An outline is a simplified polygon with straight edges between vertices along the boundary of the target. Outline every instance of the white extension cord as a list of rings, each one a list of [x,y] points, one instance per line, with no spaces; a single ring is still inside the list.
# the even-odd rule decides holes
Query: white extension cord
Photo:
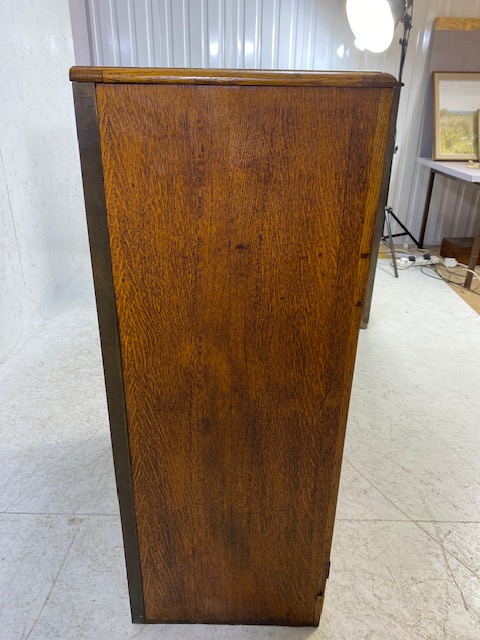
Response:
[[[397,254],[397,262],[403,267],[410,265],[413,266],[425,266],[431,264],[437,264],[441,262],[441,259],[436,256],[431,256],[427,259],[420,255],[404,254]]]
[[[420,254],[413,254],[408,252],[402,253],[397,252],[397,267],[404,270],[414,266],[418,266],[420,267],[430,265],[441,264],[449,271],[457,267],[467,272],[470,272],[480,283],[480,275],[474,270],[470,270],[467,265],[460,264],[455,258],[442,258],[426,253],[427,258]]]

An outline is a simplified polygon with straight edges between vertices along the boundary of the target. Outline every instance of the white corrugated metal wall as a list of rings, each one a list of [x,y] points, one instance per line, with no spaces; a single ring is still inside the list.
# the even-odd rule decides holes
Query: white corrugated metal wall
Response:
[[[328,0],[86,0],[92,64],[112,66],[202,67],[346,70],[378,69],[397,75],[400,52],[397,36],[385,54],[371,54],[356,50],[347,21],[344,2]],[[416,165],[416,155],[429,155],[431,115],[425,112],[426,99],[430,84],[429,67],[429,47],[432,27],[435,16],[480,17],[480,0],[415,0],[412,31],[404,74],[405,87],[402,91],[398,121],[397,142],[400,150],[395,157],[389,201],[398,215],[415,234],[419,231],[427,180],[427,170]],[[426,241],[438,244],[444,236],[472,235],[480,217],[478,192],[440,178],[436,181]]]

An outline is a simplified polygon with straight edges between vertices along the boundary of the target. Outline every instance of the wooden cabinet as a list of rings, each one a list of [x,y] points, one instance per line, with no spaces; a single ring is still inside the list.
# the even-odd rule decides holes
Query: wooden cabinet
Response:
[[[390,76],[383,74],[72,68],[87,214],[133,619],[137,621],[317,625],[320,617],[326,581],[347,414],[362,305],[378,205],[388,172],[398,83]]]

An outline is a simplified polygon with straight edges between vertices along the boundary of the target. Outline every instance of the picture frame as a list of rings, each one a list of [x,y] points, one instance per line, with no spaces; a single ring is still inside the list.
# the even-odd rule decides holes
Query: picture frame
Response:
[[[480,107],[480,73],[456,73],[434,72],[434,117],[433,160],[477,160],[479,152],[479,138],[478,111]]]
[[[477,159],[480,160],[480,107],[477,111]]]

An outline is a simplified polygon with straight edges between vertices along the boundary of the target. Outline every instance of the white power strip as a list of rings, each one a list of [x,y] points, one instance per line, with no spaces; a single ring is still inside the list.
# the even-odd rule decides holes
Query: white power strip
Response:
[[[430,256],[428,260],[419,255],[415,255],[409,254],[407,255],[403,254],[397,259],[400,264],[405,265],[412,264],[412,266],[423,266],[431,264],[437,264],[441,262],[440,258],[436,256]],[[410,259],[414,257],[414,260]]]

